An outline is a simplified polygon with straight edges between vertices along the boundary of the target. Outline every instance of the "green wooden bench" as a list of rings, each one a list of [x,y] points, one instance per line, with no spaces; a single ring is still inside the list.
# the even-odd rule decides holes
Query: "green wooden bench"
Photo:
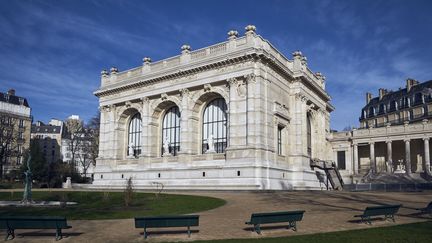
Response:
[[[402,205],[400,204],[398,205],[393,205],[373,206],[368,207],[367,206],[362,215],[356,215],[353,217],[361,217],[362,222],[367,222],[365,223],[371,224],[371,217],[376,216],[381,216],[381,215],[385,216],[385,220],[390,219],[392,219],[394,223],[395,221],[394,216]]]
[[[253,213],[249,222],[245,222],[245,224],[252,225],[254,225],[253,231],[258,232],[256,233],[261,234],[260,224],[264,224],[277,223],[285,222],[289,222],[289,228],[291,228],[295,231],[297,231],[297,227],[296,222],[302,220],[304,212],[306,211],[303,210],[301,211],[287,211],[281,212],[259,213]]]
[[[419,208],[415,209],[421,211],[421,213],[429,213],[432,217],[432,201],[424,208]]]
[[[5,240],[8,240],[11,236],[11,240],[15,238],[15,229],[56,229],[56,240],[62,239],[62,229],[67,229],[72,227],[68,225],[65,217],[61,217],[51,216],[53,217],[45,216],[6,216],[4,217],[0,217],[0,229],[7,229],[7,234]]]
[[[199,225],[199,215],[180,215],[178,216],[165,216],[143,217],[135,217],[135,228],[144,228],[144,238],[147,238],[148,234],[147,232],[147,228],[151,228],[174,227],[187,227],[188,238],[191,234],[190,227]]]

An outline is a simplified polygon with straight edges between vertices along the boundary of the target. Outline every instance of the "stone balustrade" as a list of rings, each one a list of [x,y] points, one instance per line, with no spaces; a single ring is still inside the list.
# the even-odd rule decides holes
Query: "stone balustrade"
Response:
[[[258,35],[252,35],[240,37],[236,37],[234,31],[227,32],[230,40],[193,51],[189,45],[183,45],[182,48],[186,46],[188,48],[186,51],[182,49],[182,53],[180,55],[154,62],[148,57],[143,58],[143,65],[138,67],[123,71],[120,71],[116,68],[112,69],[110,73],[104,71],[101,75],[101,90],[107,86],[114,87],[125,81],[143,77],[184,65],[189,65],[195,62],[200,62],[208,58],[221,55],[227,56],[227,54],[243,50],[243,49],[252,48],[255,50],[261,50],[268,54],[269,58],[281,66],[286,68],[292,72],[293,66],[293,61],[289,59],[282,54],[269,42]],[[306,57],[303,57],[303,70],[302,75],[304,75],[316,85],[324,89],[323,83],[307,66],[306,61]],[[254,31],[254,29],[250,29],[249,31]],[[188,58],[184,58],[184,56],[188,56]]]

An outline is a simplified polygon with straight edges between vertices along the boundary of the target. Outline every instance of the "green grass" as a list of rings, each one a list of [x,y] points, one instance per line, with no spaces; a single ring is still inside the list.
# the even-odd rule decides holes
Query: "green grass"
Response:
[[[315,242],[322,243],[350,243],[352,242],[365,243],[406,242],[432,242],[432,221],[417,223],[385,227],[365,229],[316,234],[273,238],[251,239],[237,239],[208,241],[194,241],[194,243],[214,242],[221,243],[246,243],[250,242],[265,243],[280,243],[284,242],[307,243]]]
[[[134,193],[134,199],[129,207],[124,207],[124,198],[122,192],[111,192],[107,193],[99,192],[83,192],[39,191],[33,192],[33,200],[38,201],[60,201],[66,197],[68,201],[78,202],[78,205],[63,207],[27,207],[23,208],[11,207],[0,207],[0,215],[4,216],[15,215],[27,215],[64,216],[68,219],[113,219],[132,218],[136,216],[163,215],[178,214],[186,214],[209,210],[224,205],[225,201],[221,199],[208,197],[184,195],[162,194],[157,198],[155,194],[145,193]],[[15,192],[12,194],[9,192],[0,192],[0,200],[22,200],[22,192]]]

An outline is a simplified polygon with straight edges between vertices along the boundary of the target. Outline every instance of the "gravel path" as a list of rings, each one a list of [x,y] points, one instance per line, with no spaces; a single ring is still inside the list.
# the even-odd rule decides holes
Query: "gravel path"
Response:
[[[214,239],[237,238],[254,238],[287,236],[365,228],[386,226],[431,220],[429,215],[418,215],[413,208],[423,207],[432,200],[432,192],[359,192],[353,193],[345,192],[309,191],[305,192],[296,191],[292,192],[174,192],[179,194],[199,195],[217,197],[226,200],[227,204],[219,208],[199,213],[201,226],[194,228],[190,239],[183,228],[172,228],[150,229],[148,238],[146,242],[209,240]],[[74,228],[63,231],[67,237],[60,242],[89,242],[93,243],[102,242],[144,242],[142,229],[135,229],[133,219],[124,219],[120,220],[72,220],[67,222]],[[262,227],[262,235],[256,235],[245,222],[249,219],[252,212],[262,212],[306,209],[303,221],[299,222],[297,232],[281,227]],[[396,217],[396,223],[382,220],[373,221],[372,227],[354,220],[353,215],[361,213],[366,206],[386,203],[393,204],[402,202],[403,206]],[[17,230],[17,238],[12,242],[54,242],[54,230]],[[6,232],[2,231],[0,237],[4,237]]]

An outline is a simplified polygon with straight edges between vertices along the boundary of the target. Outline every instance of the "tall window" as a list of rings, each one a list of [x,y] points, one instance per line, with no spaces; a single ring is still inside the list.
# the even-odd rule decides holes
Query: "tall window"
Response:
[[[311,119],[309,113],[307,116],[307,123],[306,121],[307,125],[307,152],[309,157],[313,156],[312,155],[312,140],[311,123]]]
[[[141,154],[141,143],[142,123],[141,116],[138,112],[132,118],[129,124],[128,136],[127,153],[128,156],[136,156],[140,154]],[[128,147],[132,146],[133,151],[133,155],[132,152],[130,148]]]
[[[343,170],[347,169],[346,168],[346,160],[345,151],[337,151],[337,163],[338,169]]]
[[[414,103],[415,105],[420,104],[424,103],[423,102],[423,97],[422,93],[416,93],[414,97]]]
[[[203,131],[202,148],[202,152],[205,153],[208,149],[212,149],[209,146],[209,138],[213,136],[213,141],[210,141],[210,144],[213,143],[214,150],[218,153],[224,153],[225,149],[227,145],[227,113],[226,115],[227,106],[223,98],[218,98],[209,103],[206,107],[203,114]]]
[[[177,154],[180,149],[180,114],[179,109],[176,105],[168,110],[163,119],[162,134],[162,148],[161,153],[163,154],[167,152],[165,151],[164,150],[165,144],[166,142],[169,150],[168,152],[173,155],[177,155]]]
[[[278,155],[283,155],[283,143],[282,139],[283,131],[284,128],[282,126],[278,126],[277,137],[277,149]]]
[[[375,116],[374,115],[374,107],[369,107],[369,117]]]
[[[390,106],[389,111],[395,111],[397,106],[397,102],[394,100],[393,99],[390,103]]]

